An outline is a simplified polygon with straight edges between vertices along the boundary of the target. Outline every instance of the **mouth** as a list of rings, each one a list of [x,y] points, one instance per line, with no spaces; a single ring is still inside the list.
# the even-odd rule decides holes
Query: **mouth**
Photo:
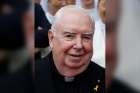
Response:
[[[69,54],[69,61],[66,62],[66,65],[71,68],[78,68],[82,66],[83,64],[83,60],[82,62],[84,55],[85,54]]]
[[[85,54],[69,54],[72,59],[76,61],[77,59],[77,61],[82,59],[84,55]]]
[[[70,54],[70,56],[75,57],[80,57],[84,55],[82,54]]]
[[[81,61],[84,56],[84,54],[69,54],[71,61],[74,61],[72,62],[77,63]]]

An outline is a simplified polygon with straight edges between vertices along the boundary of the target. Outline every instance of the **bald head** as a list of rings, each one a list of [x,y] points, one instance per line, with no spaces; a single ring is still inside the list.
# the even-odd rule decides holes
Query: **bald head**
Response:
[[[82,25],[83,22],[90,26],[94,27],[94,23],[92,19],[91,18],[83,8],[80,8],[73,5],[69,5],[67,6],[66,6],[60,9],[55,15],[55,19],[53,24],[52,27],[56,25],[57,24],[69,22],[71,21],[73,25],[73,23],[75,23],[80,24],[82,27],[83,23]]]

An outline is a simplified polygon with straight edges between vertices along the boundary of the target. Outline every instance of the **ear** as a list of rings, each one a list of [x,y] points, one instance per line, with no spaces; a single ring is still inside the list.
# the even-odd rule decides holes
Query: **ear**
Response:
[[[53,37],[54,39],[53,33],[50,29],[48,32],[49,44],[52,49],[53,47]]]

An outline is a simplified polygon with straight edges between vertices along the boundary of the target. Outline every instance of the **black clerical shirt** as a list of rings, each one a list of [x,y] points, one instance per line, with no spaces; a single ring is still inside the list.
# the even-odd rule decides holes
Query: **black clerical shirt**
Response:
[[[74,77],[67,80],[66,77],[63,76],[59,74],[54,64],[52,56],[52,53],[50,53],[47,57],[42,60],[36,62],[36,70],[35,89],[36,93],[105,93],[105,72],[103,68],[92,62],[91,61],[87,69],[82,73]]]

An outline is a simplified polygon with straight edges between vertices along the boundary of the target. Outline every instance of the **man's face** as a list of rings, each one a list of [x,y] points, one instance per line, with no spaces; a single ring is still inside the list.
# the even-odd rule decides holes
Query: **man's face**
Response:
[[[94,5],[94,0],[82,0],[83,5],[88,6],[90,5]]]
[[[69,76],[69,77],[78,75],[79,74],[83,72],[87,67],[90,61],[92,54],[93,49],[92,48],[93,29],[93,25],[91,25],[91,23],[89,19],[79,16],[72,14],[69,13],[68,15],[64,16],[60,24],[60,22],[56,25],[55,29],[57,29],[57,31],[50,32],[51,34],[50,36],[49,34],[50,44],[51,48],[52,46],[53,57],[55,65],[60,74],[64,76]]]
[[[66,5],[71,4],[75,4],[75,0],[49,0],[49,1],[52,5],[53,6],[59,8],[60,8]]]
[[[106,17],[105,10],[106,12],[106,0],[101,0],[98,7],[99,7],[99,13],[101,17],[103,22],[105,23]]]

